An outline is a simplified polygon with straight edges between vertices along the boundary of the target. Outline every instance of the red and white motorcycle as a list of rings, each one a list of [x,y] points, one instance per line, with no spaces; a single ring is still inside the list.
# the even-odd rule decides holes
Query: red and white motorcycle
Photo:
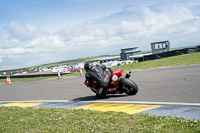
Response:
[[[124,70],[122,69],[118,69],[113,72],[111,76],[111,80],[109,84],[109,88],[108,91],[107,91],[102,95],[95,95],[99,98],[102,98],[106,96],[106,94],[111,94],[110,92],[112,92],[112,94],[120,94],[126,93],[128,95],[135,95],[138,91],[138,87],[136,83],[130,79],[129,79],[131,75],[131,72],[126,72],[125,76],[124,74]],[[90,88],[95,94],[98,88],[98,84],[94,81],[93,80],[92,85]],[[84,84],[87,86],[88,82],[86,79]]]

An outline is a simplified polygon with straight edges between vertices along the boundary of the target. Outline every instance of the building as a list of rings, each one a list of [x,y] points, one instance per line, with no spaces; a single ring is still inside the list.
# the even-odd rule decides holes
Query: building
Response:
[[[131,48],[127,48],[121,49],[121,51],[120,56],[106,57],[98,58],[90,60],[91,62],[96,63],[94,62],[105,63],[112,62],[112,63],[116,61],[121,62],[119,61],[132,60],[137,60],[142,57],[144,56],[139,54],[142,52],[140,51],[142,50],[137,50],[138,47],[133,47]]]
[[[121,53],[120,54],[121,60],[134,60],[134,56],[139,55],[140,55],[141,51],[142,50],[137,50],[138,47],[134,47],[130,48],[127,48],[121,49]]]
[[[170,42],[168,41],[162,41],[160,42],[155,42],[151,43],[152,54],[155,54],[162,53],[170,51]]]

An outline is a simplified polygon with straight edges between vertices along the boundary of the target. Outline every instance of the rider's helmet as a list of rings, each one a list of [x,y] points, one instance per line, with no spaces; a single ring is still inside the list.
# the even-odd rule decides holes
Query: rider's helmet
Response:
[[[86,72],[94,65],[90,62],[86,62],[84,65],[84,68]]]

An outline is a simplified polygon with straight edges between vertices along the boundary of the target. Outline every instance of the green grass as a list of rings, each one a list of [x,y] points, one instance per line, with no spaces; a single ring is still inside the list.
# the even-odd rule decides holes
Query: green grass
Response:
[[[149,69],[156,68],[167,67],[180,66],[185,65],[200,64],[200,52],[197,53],[187,54],[176,56],[160,59],[147,61],[136,63],[132,63],[127,65],[112,67],[113,70],[120,69],[124,69],[126,71],[136,70]],[[17,78],[11,79],[11,82],[20,82],[33,81],[45,79],[52,78],[58,78],[56,77],[40,77],[36,78]],[[73,74],[68,74],[61,76],[64,77],[74,76],[78,76],[81,74],[79,73],[71,73]],[[6,79],[0,79],[0,83],[6,83]]]
[[[87,110],[81,110],[46,108],[30,108],[8,107],[0,107],[0,132],[10,133],[17,132],[15,133],[22,132],[36,133],[47,132],[58,132],[75,133],[79,132],[83,133],[94,132],[107,132],[124,133],[139,132],[144,133],[148,132],[171,133],[200,133],[200,120],[188,120],[171,116],[157,116],[146,114],[137,114],[131,115],[123,113],[113,112],[103,112]],[[125,65],[124,66],[112,67],[113,70],[117,69],[122,68],[126,71],[132,70],[143,69],[147,69],[163,67],[179,66],[183,65],[200,64],[200,53],[190,54],[177,56],[156,60],[142,62]],[[39,80],[49,78],[58,78],[56,77],[42,77],[38,78],[12,79],[12,82],[28,81]],[[79,76],[80,73],[74,73],[72,74],[62,75],[62,77],[71,76]],[[0,79],[0,82],[5,83],[5,79]]]
[[[17,132],[15,133],[22,132],[36,133],[47,132],[78,133],[100,132],[107,133],[113,132],[117,133],[134,132],[139,132],[144,133],[149,132],[172,133],[200,133],[200,120],[187,120],[182,118],[159,116],[150,115],[146,114],[137,114],[131,115],[123,113],[111,112],[102,112],[86,110],[57,109],[55,108],[29,108],[7,107],[0,107],[0,132],[10,133]]]
[[[121,66],[112,67],[113,70],[119,69],[121,68],[127,71],[145,69],[159,68],[164,67],[170,67],[186,65],[200,64],[200,52],[197,53],[187,54],[176,56],[160,59],[147,61],[136,63],[132,63],[127,65]]]

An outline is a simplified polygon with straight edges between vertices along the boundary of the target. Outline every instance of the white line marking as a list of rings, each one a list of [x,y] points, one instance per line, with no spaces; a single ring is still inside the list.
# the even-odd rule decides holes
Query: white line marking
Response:
[[[82,101],[82,102],[97,103],[117,103],[121,104],[125,103],[130,104],[144,104],[159,105],[178,105],[193,106],[200,106],[200,103],[185,103],[171,102],[153,102],[139,101]]]
[[[172,102],[155,102],[139,101],[100,101],[102,100],[97,101],[93,100],[94,101],[74,100],[75,101],[71,100],[27,100],[23,101],[0,101],[0,103],[9,102],[69,102],[67,103],[71,102],[69,103],[78,102],[94,103],[109,103],[124,104],[143,104],[158,105],[177,105],[192,106],[200,106],[200,103],[188,103]]]
[[[21,101],[0,101],[0,103],[9,102],[74,102],[70,100],[23,100]]]

